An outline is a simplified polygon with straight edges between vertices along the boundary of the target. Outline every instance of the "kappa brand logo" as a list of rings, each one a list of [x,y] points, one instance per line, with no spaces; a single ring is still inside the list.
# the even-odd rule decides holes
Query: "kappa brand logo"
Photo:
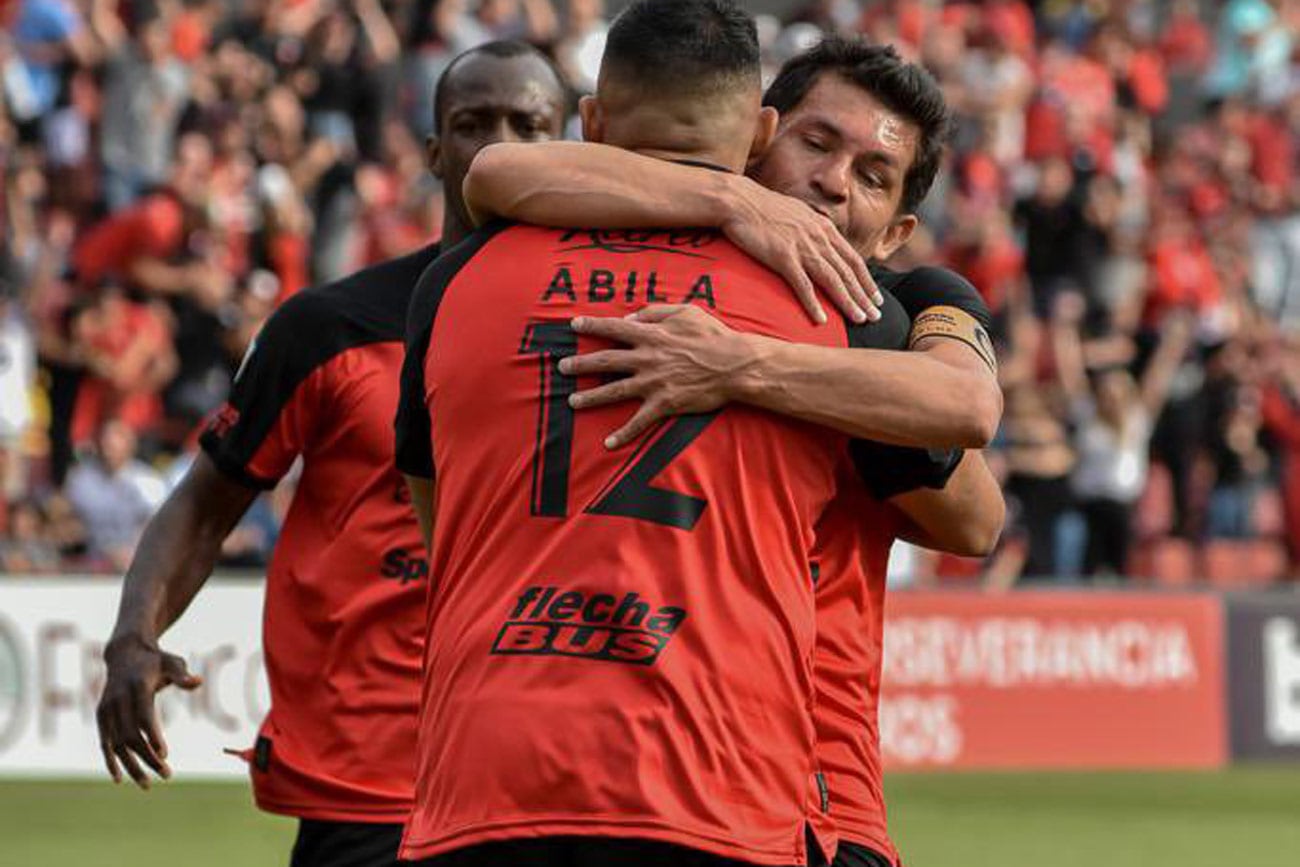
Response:
[[[429,566],[426,558],[417,553],[413,553],[401,547],[386,551],[382,558],[380,573],[383,578],[396,580],[403,586],[414,581],[423,581],[428,578]]]
[[[621,599],[610,594],[563,591],[556,587],[532,586],[519,595],[490,652],[495,655],[556,655],[649,666],[655,663],[687,616],[685,609],[669,606],[653,607],[634,592],[623,595]]]

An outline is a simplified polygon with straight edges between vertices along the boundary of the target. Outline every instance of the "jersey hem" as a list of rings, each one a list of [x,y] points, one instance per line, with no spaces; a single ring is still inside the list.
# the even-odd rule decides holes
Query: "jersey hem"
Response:
[[[377,807],[370,809],[351,806],[345,808],[326,805],[316,805],[294,804],[261,797],[254,793],[256,807],[264,812],[301,819],[321,821],[405,824],[410,817],[411,807],[405,809],[386,807]]]
[[[806,867],[807,855],[800,846],[783,852],[757,850],[705,835],[668,827],[621,821],[613,818],[584,817],[548,821],[541,823],[533,821],[501,821],[487,826],[479,825],[437,837],[415,842],[408,837],[403,839],[398,859],[414,861],[431,858],[474,845],[513,839],[560,836],[612,837],[649,840],[677,845],[725,858],[736,859],[767,867]],[[802,827],[792,837],[802,840]]]

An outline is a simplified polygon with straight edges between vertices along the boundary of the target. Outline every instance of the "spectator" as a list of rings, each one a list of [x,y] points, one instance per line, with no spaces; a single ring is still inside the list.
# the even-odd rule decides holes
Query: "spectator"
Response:
[[[136,458],[137,440],[130,427],[119,421],[109,421],[100,429],[96,450],[75,466],[69,475],[67,487],[69,501],[86,527],[90,556],[118,572],[126,568],[144,525],[165,497],[165,485],[158,473]]]
[[[1265,428],[1281,450],[1282,468],[1282,495],[1285,523],[1284,537],[1287,547],[1291,576],[1300,576],[1300,341],[1293,333],[1271,349],[1271,375],[1264,392],[1262,410]]]
[[[175,143],[175,135],[187,93],[188,75],[186,68],[173,53],[169,23],[162,15],[143,15],[136,23],[133,39],[104,2],[97,2],[92,24],[106,51],[104,102],[100,134],[106,204],[111,212],[125,208],[146,192],[167,181]]]
[[[1148,474],[1148,453],[1155,420],[1167,396],[1169,383],[1191,340],[1191,319],[1181,316],[1172,320],[1138,383],[1124,368],[1110,367],[1095,371],[1090,386],[1079,334],[1085,306],[1079,296],[1063,296],[1053,331],[1057,367],[1076,427],[1076,446],[1079,458],[1071,481],[1087,523],[1087,543],[1084,564],[1084,574],[1126,576],[1132,539],[1133,507],[1145,488]]]
[[[48,537],[43,513],[35,502],[28,500],[13,504],[9,509],[7,538],[0,538],[0,573],[37,575],[54,573],[60,570],[62,563],[59,549]]]
[[[94,58],[95,46],[86,29],[79,10],[70,0],[16,0],[16,21],[12,21],[12,37],[25,79],[21,95],[17,91],[19,84],[9,84],[11,73],[5,77],[10,90],[8,97],[14,117],[19,123],[30,124],[53,109],[61,86],[59,70],[66,61],[87,64]]]
[[[1080,255],[1078,240],[1084,229],[1084,212],[1076,186],[1074,170],[1064,157],[1051,157],[1041,164],[1035,193],[1017,203],[1015,213],[1017,223],[1024,235],[1026,271],[1029,279],[1033,311],[1040,320],[1048,320],[1059,294],[1067,290],[1080,291],[1085,283],[1085,264]]]
[[[578,94],[594,94],[598,74],[608,31],[604,0],[570,0],[563,33],[556,47],[558,65]]]
[[[34,340],[24,314],[15,295],[16,287],[0,278],[0,499],[13,500],[21,498],[26,490],[26,463],[30,429],[33,422],[32,401],[36,378],[36,356]]]
[[[73,326],[73,338],[88,373],[81,383],[72,422],[72,439],[75,446],[86,444],[109,421],[119,422],[137,436],[157,433],[162,416],[161,389],[177,372],[177,358],[166,321],[155,307],[128,300],[121,285],[110,280],[101,286],[93,303],[78,315]]]
[[[9,283],[4,339],[24,331],[37,353],[36,406],[48,405],[50,424],[21,438],[28,469],[5,477],[11,501],[38,505],[66,566],[80,563],[85,535],[62,493],[73,454],[70,419],[81,403],[78,437],[86,444],[101,420],[122,417],[142,432],[141,449],[162,466],[204,414],[220,402],[245,347],[271,308],[302,288],[423,243],[438,232],[442,195],[421,168],[435,81],[455,52],[490,38],[523,38],[551,50],[577,93],[593,86],[607,7],[597,0],[360,0],[125,2],[119,0],[0,0],[0,280]],[[1151,443],[1151,460],[1167,468],[1174,482],[1173,524],[1164,523],[1163,480],[1130,507],[1145,536],[1273,532],[1248,520],[1257,491],[1291,488],[1286,376],[1256,382],[1257,322],[1300,325],[1300,66],[1294,1],[1055,3],[814,0],[754,5],[757,11],[795,13],[783,23],[769,14],[759,23],[766,71],[833,31],[860,31],[928,64],[961,119],[949,156],[922,210],[924,222],[895,264],[949,264],[973,280],[995,311],[1007,410],[1002,438],[989,457],[1023,507],[996,564],[999,574],[1069,575],[1080,570],[1085,540],[1072,486],[1077,446],[1053,351],[1058,298],[1082,296],[1085,308],[1074,334],[1088,369],[1142,369],[1176,319],[1191,315],[1198,344],[1176,366]],[[153,347],[127,392],[112,383],[144,344]],[[93,327],[126,311],[140,327]],[[107,298],[96,287],[117,281],[126,292]],[[20,405],[8,387],[0,401],[6,412]],[[920,571],[950,561],[918,557]]]

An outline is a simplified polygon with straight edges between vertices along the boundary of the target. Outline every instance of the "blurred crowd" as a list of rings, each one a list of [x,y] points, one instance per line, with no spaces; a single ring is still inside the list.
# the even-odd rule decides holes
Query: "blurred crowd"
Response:
[[[901,550],[895,568],[901,579],[1020,581],[1134,574],[1175,583],[1204,576],[1264,583],[1300,573],[1300,5],[1300,0],[815,0],[806,4],[755,3],[769,73],[829,31],[864,34],[926,64],[943,86],[957,117],[950,161],[922,210],[924,228],[892,265],[943,262],[971,279],[992,308],[1006,399],[1005,424],[989,456],[1013,506],[1001,549],[985,564]],[[423,168],[434,82],[455,54],[493,38],[523,38],[549,51],[577,95],[593,89],[609,14],[603,0],[0,0],[0,573],[122,569],[145,520],[189,462],[200,421],[221,403],[248,343],[274,307],[296,291],[412,249],[440,233],[441,189]],[[286,499],[280,490],[251,512],[227,545],[228,565],[263,565]]]

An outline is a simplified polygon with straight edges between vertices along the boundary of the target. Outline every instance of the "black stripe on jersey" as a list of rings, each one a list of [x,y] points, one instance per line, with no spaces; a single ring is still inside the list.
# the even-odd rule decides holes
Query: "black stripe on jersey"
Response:
[[[484,225],[426,268],[420,276],[410,302],[405,329],[406,351],[401,374],[401,392],[395,426],[397,467],[405,475],[433,479],[434,469],[429,415],[425,403],[424,368],[434,322],[445,291],[457,274],[490,240],[513,223],[505,220],[494,220]]]
[[[200,444],[223,474],[247,486],[262,489],[273,487],[279,479],[265,479],[252,474],[248,467],[301,383],[314,371],[344,351],[371,343],[398,341],[404,336],[407,305],[420,274],[438,255],[437,243],[413,253],[360,271],[341,280],[295,294],[274,313],[256,337],[235,380],[228,402],[238,415],[227,427],[210,426],[200,437]]]

